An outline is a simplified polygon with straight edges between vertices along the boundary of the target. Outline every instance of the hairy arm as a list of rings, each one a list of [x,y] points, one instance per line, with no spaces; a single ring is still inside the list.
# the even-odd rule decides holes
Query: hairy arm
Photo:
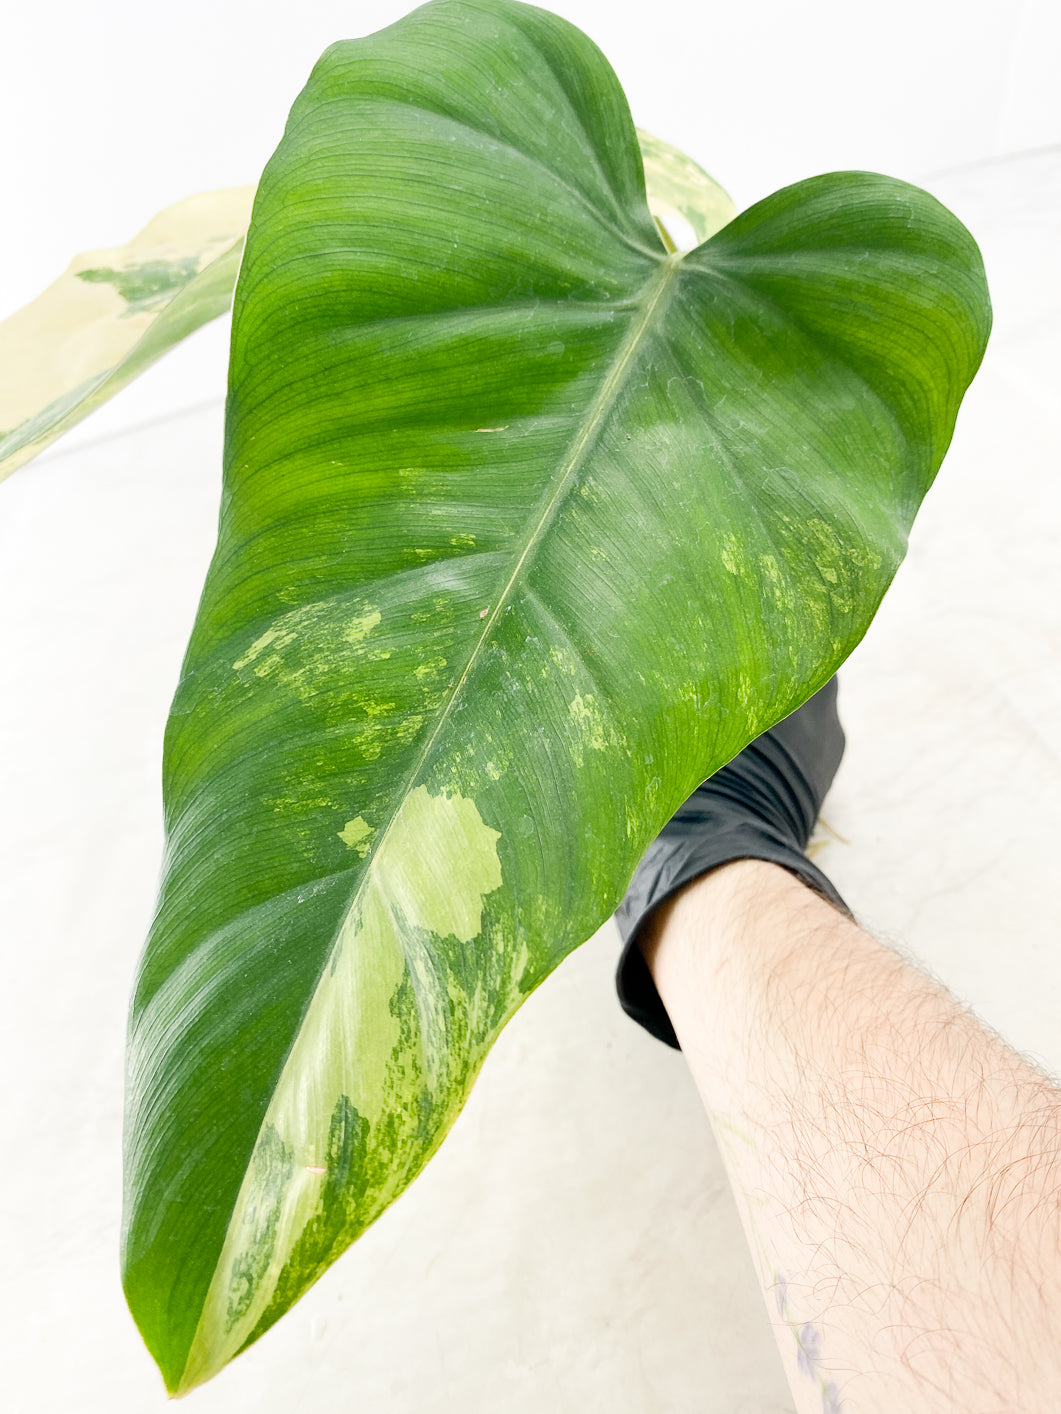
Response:
[[[654,914],[642,947],[712,1122],[733,1184],[799,1414],[1003,1414],[1055,1414],[1061,1407],[1061,1090],[1004,1044],[932,979],[865,933],[778,866],[747,860],[730,863],[691,884]]]

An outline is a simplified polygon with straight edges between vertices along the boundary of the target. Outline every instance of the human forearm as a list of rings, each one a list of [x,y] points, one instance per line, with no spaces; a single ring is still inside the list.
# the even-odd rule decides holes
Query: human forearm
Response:
[[[1061,1267],[1061,1105],[1058,1090],[981,1026],[939,986],[860,930],[776,865],[740,860],[699,880],[655,914],[644,946],[647,959],[714,1125],[735,1188],[800,1414],[842,1408],[846,1414],[937,1414],[951,1408],[983,1414],[1054,1412],[1061,1402]]]

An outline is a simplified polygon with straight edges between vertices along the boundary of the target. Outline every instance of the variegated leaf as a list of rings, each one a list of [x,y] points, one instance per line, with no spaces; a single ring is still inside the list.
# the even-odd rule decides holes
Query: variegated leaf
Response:
[[[638,144],[620,85],[598,50],[566,21],[512,0],[435,0],[379,34],[331,47],[316,67],[259,188],[235,301],[220,534],[167,729],[164,782],[168,844],[158,909],[136,984],[129,1042],[124,1279],[130,1305],[172,1391],[193,1388],[261,1335],[420,1171],[453,1122],[495,1037],[526,996],[610,914],[645,846],[693,786],[824,683],[863,634],[903,554],[909,525],[945,454],[961,397],[981,358],[991,317],[978,250],[965,228],[923,191],[865,172],[821,176],[768,197],[685,255],[665,251],[648,208]]]
[[[30,460],[188,335],[229,308],[250,213],[253,187],[198,194],[163,210],[126,246],[89,252],[76,257],[64,275],[28,305],[0,324],[0,480]]]

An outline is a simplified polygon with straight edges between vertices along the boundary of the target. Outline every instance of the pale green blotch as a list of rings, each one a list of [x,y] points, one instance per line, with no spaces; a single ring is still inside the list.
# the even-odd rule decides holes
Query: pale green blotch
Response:
[[[292,1163],[290,1153],[272,1129],[266,1127],[254,1154],[254,1207],[252,1219],[257,1229],[263,1233],[265,1239],[258,1248],[246,1250],[233,1269],[233,1279],[230,1287],[227,1320],[233,1324],[249,1306],[259,1280],[271,1257],[269,1237],[275,1230],[275,1222],[282,1206],[282,1195],[291,1175]]]
[[[248,650],[233,663],[234,670],[240,670],[256,661],[266,648],[275,643],[278,650],[293,640],[296,635],[292,632],[285,632],[276,626],[268,630],[252,643]],[[255,671],[260,673],[268,669],[260,667]],[[275,661],[280,661],[278,652]]]
[[[328,601],[303,605],[279,617],[268,630],[262,633],[232,665],[234,670],[239,671],[250,666],[257,677],[264,677],[285,666],[283,650],[296,643],[304,647],[315,633],[319,641],[322,631],[330,637],[333,605]],[[348,621],[342,640],[350,644],[360,644],[381,621],[379,610],[368,610]],[[300,684],[308,695],[316,688],[317,668],[311,664],[291,676],[291,680],[296,686]]]
[[[381,615],[380,610],[371,610],[352,619],[345,630],[344,637],[348,643],[360,643],[381,622]]]
[[[578,727],[578,741],[574,746],[574,753],[577,764],[582,765],[581,743],[595,750],[604,750],[608,746],[611,735],[606,720],[599,707],[593,694],[577,694],[569,706],[569,716]]]
[[[811,541],[811,551],[820,575],[831,585],[836,585],[843,571],[842,561],[844,554],[844,547],[837,533],[825,521],[813,516],[805,522],[805,531]]]
[[[363,859],[367,854],[370,847],[370,838],[376,831],[359,815],[346,823],[342,831],[338,832],[339,837],[350,849],[354,849]]]
[[[578,658],[568,649],[554,644],[549,647],[549,656],[555,667],[571,676],[578,674],[583,667]]]
[[[881,555],[867,546],[845,545],[835,528],[817,516],[806,521],[806,530],[812,542],[812,553],[817,567],[822,577],[831,588],[830,597],[833,606],[842,613],[850,612],[854,603],[854,583],[860,575],[866,572],[875,573],[881,567]]]
[[[425,934],[471,943],[481,931],[484,899],[503,883],[497,845],[501,833],[485,824],[474,801],[457,794],[434,795],[420,785],[404,798],[389,826],[382,831],[303,1019],[266,1113],[233,1212],[181,1382],[181,1393],[208,1379],[239,1351],[267,1308],[289,1256],[319,1209],[331,1117],[343,1096],[369,1124],[368,1145],[383,1114],[402,1130],[395,1143],[410,1142],[419,1120],[415,1099],[422,1084],[453,1087],[444,1016],[452,1005],[447,989],[438,987]],[[401,1052],[399,1065],[388,1067],[402,1040],[402,1026],[390,1002],[408,972],[418,1002],[413,1023],[417,1053]],[[276,1191],[277,1166],[258,1157],[262,1146],[285,1155],[285,1181],[280,1195]],[[378,1214],[393,1194],[372,1194],[372,1210],[359,1216],[365,1223]],[[416,1093],[394,1089],[393,1076],[409,1073]],[[269,1193],[258,1192],[267,1177]]]
[[[264,677],[285,665],[283,650],[292,644],[303,640],[314,625],[327,612],[324,605],[314,603],[301,606],[281,616],[253,642],[244,654],[233,663],[233,668],[238,671],[250,665],[256,677]]]
[[[750,576],[748,570],[745,548],[739,537],[732,533],[725,533],[722,538],[721,547],[721,558],[724,568],[731,574],[748,580]]]
[[[485,825],[474,802],[458,794],[433,796],[421,785],[407,796],[392,825],[377,865],[390,902],[399,908],[410,926],[444,937],[452,936],[466,944],[480,932],[483,898],[502,884],[497,845],[501,833]]]
[[[777,559],[772,555],[764,554],[759,557],[760,567],[765,577],[769,582],[776,602],[781,606],[790,600],[791,596],[784,584]]]
[[[400,723],[392,728],[391,739],[396,744],[407,744],[415,738],[423,723],[423,714],[413,714],[408,716]]]
[[[791,582],[784,577],[778,561],[775,556],[763,554],[758,559],[764,578],[768,581],[770,591],[777,609],[785,618],[789,631],[794,637],[799,635],[800,629],[796,611],[796,598]]]
[[[128,304],[123,316],[157,309],[169,303],[176,292],[189,283],[199,271],[199,257],[192,256],[173,261],[157,260],[133,265],[123,269],[101,268],[86,269],[76,272],[78,278],[85,282],[111,284]]]
[[[417,679],[437,678],[444,672],[447,666],[447,660],[441,656],[424,660],[414,669],[413,674]]]

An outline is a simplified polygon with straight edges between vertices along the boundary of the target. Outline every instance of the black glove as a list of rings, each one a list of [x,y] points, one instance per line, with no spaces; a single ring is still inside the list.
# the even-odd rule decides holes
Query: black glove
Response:
[[[677,811],[644,855],[615,915],[624,944],[615,980],[623,1010],[660,1040],[678,1049],[678,1040],[637,943],[639,931],[653,908],[693,879],[729,861],[750,857],[780,864],[848,915],[850,911],[828,878],[803,854],[822,802],[839,766],[846,741],[836,711],[837,681],[835,677],[796,711],[759,737],[699,787]]]

